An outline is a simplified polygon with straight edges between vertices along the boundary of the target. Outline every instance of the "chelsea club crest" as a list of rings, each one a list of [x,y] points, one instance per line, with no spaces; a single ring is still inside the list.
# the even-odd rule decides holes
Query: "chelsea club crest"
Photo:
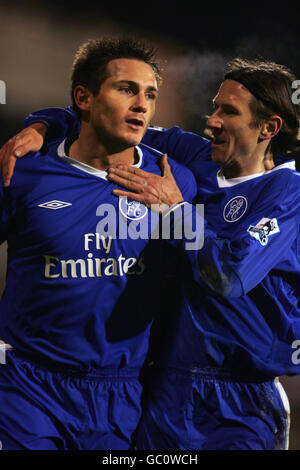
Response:
[[[245,213],[247,209],[248,204],[247,199],[243,196],[237,196],[228,201],[228,202],[225,206],[223,212],[223,214],[224,220],[230,223],[235,222],[241,218]]]
[[[123,216],[131,220],[139,220],[145,217],[148,211],[148,208],[143,204],[141,202],[128,200],[126,197],[120,197],[119,200],[119,208]]]

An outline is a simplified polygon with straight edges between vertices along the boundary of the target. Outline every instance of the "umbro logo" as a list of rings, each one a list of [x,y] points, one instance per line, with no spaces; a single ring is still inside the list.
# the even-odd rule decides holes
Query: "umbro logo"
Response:
[[[44,208],[51,209],[55,210],[64,208],[73,204],[61,201],[55,200],[51,200],[53,201],[46,202],[38,205],[38,207],[42,207]]]

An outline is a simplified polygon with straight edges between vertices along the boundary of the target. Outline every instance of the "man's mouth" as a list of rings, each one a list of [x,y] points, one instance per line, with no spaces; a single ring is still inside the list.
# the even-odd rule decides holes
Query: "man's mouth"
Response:
[[[126,119],[126,121],[130,126],[132,128],[136,130],[139,130],[144,127],[144,121],[136,118],[128,118],[130,119]]]
[[[227,142],[223,139],[218,138],[214,138],[212,142],[212,147],[217,147],[225,144]]]

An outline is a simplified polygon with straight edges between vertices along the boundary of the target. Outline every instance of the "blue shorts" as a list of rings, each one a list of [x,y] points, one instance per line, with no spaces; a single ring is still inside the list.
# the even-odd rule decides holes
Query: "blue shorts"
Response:
[[[92,375],[74,375],[46,370],[16,356],[13,351],[8,351],[6,355],[6,364],[0,364],[0,439],[3,450],[15,450],[19,449],[44,450],[68,449],[77,450],[83,449],[88,450],[127,449],[131,448],[133,434],[136,429],[141,413],[141,398],[142,388],[138,376],[138,371],[109,370],[105,369]]]
[[[136,436],[136,449],[141,450],[248,450],[265,450],[286,449],[288,445],[289,421],[289,408],[287,398],[281,385],[277,379],[259,382],[234,380],[229,373],[217,369],[193,370],[181,370],[173,368],[165,368],[164,370],[152,372],[149,383],[143,414]]]

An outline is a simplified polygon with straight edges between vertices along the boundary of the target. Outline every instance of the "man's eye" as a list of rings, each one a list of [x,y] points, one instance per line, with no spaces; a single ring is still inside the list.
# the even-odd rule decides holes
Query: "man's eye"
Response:
[[[234,115],[238,114],[236,110],[236,109],[229,107],[225,106],[227,107],[223,107],[223,112],[226,114],[230,115]]]
[[[146,98],[150,100],[155,100],[156,98],[156,94],[152,93],[146,93]]]
[[[132,93],[132,89],[131,91],[130,87],[121,87],[120,86],[119,91],[123,93],[128,94]]]

